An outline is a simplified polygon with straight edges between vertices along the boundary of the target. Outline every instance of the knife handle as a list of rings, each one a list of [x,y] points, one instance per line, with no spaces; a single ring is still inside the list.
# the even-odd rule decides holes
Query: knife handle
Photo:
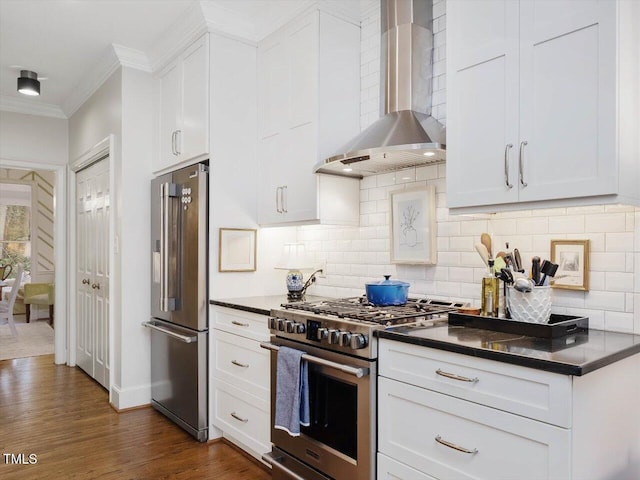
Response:
[[[539,285],[541,269],[540,262],[540,257],[536,256],[535,255],[532,259],[532,279],[534,283],[534,285]]]
[[[521,271],[522,269],[522,261],[521,256],[518,249],[516,247],[513,252],[515,265],[517,271]]]

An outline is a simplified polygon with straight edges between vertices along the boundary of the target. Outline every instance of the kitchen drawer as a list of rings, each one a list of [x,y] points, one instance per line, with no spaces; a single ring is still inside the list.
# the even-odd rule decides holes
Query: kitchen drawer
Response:
[[[435,478],[418,471],[384,455],[385,454],[378,453],[377,458],[377,480],[438,480]]]
[[[211,409],[212,423],[223,431],[225,435],[241,443],[243,447],[248,447],[257,458],[271,450],[270,435],[270,408],[269,397],[259,398],[248,394],[225,382],[217,380],[212,388]]]
[[[429,389],[530,418],[567,428],[571,427],[572,409],[571,398],[571,377],[553,373],[430,348],[382,339],[379,343],[379,375]],[[445,375],[452,374],[453,378]]]
[[[385,378],[379,378],[379,412],[384,412],[378,419],[378,445],[381,452],[420,471],[438,478],[512,480],[517,478],[546,479],[570,478],[571,468],[571,443],[569,430],[507,413],[470,402]],[[467,450],[464,452],[438,442],[435,438]]]
[[[212,330],[211,337],[212,341],[211,354],[213,356],[212,371],[213,376],[245,391],[252,395],[262,398],[268,398],[270,390],[270,359],[269,352],[259,347],[259,342],[249,339],[217,330]]]
[[[268,341],[270,337],[267,321],[268,317],[266,316],[238,310],[215,306],[211,306],[211,327],[258,341]]]

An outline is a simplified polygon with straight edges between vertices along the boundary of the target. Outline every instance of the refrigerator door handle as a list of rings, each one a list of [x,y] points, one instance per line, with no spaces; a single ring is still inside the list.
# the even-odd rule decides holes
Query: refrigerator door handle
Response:
[[[166,328],[161,327],[151,322],[147,321],[148,322],[142,322],[142,326],[158,331],[178,340],[185,343],[197,343],[197,336],[192,336],[182,335]]]
[[[170,298],[168,290],[169,277],[169,202],[172,195],[172,189],[175,193],[175,185],[171,183],[165,182],[160,185],[160,190],[161,200],[160,204],[161,212],[160,226],[161,230],[160,241],[161,272],[160,285],[160,311],[166,312],[175,310],[175,298]]]

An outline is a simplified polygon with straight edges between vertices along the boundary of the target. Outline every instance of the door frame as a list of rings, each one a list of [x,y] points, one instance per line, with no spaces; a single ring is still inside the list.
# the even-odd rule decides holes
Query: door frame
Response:
[[[55,318],[59,321],[55,322],[54,335],[54,364],[70,364],[70,342],[67,311],[68,307],[67,284],[68,280],[67,245],[67,204],[68,200],[66,187],[67,183],[67,165],[56,165],[20,160],[2,159],[1,164],[2,168],[15,168],[19,169],[52,171],[56,174],[54,197],[54,270],[55,298],[54,302]]]
[[[110,197],[109,232],[108,236],[109,246],[109,313],[108,317],[109,329],[109,379],[108,383],[109,401],[111,403],[113,380],[114,352],[114,314],[116,305],[114,299],[116,290],[114,284],[115,276],[115,253],[117,249],[117,242],[115,224],[116,209],[115,194],[115,176],[114,171],[115,157],[115,136],[111,134],[68,164],[68,203],[69,207],[68,212],[68,253],[69,260],[68,264],[67,287],[69,294],[69,334],[68,363],[71,367],[76,365],[77,320],[76,303],[76,291],[74,287],[76,266],[76,215],[77,211],[76,192],[76,174],[81,170],[107,157],[109,158],[109,192]]]

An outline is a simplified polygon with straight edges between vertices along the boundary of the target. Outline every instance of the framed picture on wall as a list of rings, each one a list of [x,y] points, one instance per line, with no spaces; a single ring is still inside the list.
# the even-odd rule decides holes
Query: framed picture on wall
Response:
[[[551,240],[551,262],[558,264],[558,269],[554,277],[550,279],[550,285],[554,288],[587,291],[589,290],[589,240]]]
[[[225,228],[219,228],[219,266],[218,270],[221,272],[247,272],[256,270],[256,241],[257,231],[253,229]]]
[[[437,260],[436,242],[435,201],[435,188],[431,186],[420,187],[390,192],[390,227],[391,249],[391,262],[397,264],[420,264],[435,265]]]

